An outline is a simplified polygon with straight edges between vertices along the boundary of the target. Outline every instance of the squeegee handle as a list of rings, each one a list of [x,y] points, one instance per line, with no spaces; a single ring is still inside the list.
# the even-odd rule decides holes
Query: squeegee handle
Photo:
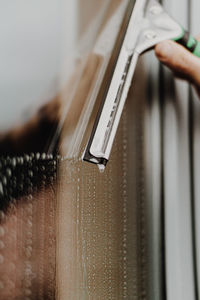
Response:
[[[188,31],[186,31],[183,29],[182,35],[178,37],[173,40],[180,44],[186,48],[195,55],[195,56],[200,57],[200,42],[195,39],[195,38],[190,35]]]

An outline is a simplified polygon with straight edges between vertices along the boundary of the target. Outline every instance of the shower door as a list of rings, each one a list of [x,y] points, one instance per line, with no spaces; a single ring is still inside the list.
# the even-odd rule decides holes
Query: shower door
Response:
[[[144,119],[146,102],[144,67],[141,61],[131,89],[118,131],[110,161],[104,173],[100,173],[96,166],[82,161],[82,156],[87,143],[99,104],[96,100],[103,80],[111,70],[110,62],[116,41],[127,18],[129,1],[124,0],[84,1],[34,1],[30,3],[22,0],[11,3],[0,3],[1,11],[1,78],[0,186],[0,296],[1,300],[32,299],[70,299],[146,299],[148,292],[148,257],[147,212],[145,170],[145,124]]]
[[[15,0],[11,3],[0,1],[1,26],[0,57],[1,68],[0,73],[0,281],[0,300],[51,300],[146,299],[151,300],[198,299],[199,275],[198,200],[199,107],[195,92],[185,83],[175,80],[170,72],[160,66],[152,51],[140,58],[129,93],[117,133],[108,165],[102,174],[95,165],[81,161],[92,130],[105,86],[109,83],[112,72],[116,41],[122,34],[129,12],[130,0],[85,0],[33,1]],[[193,32],[199,32],[195,15],[199,7],[198,1],[163,1],[168,11]]]

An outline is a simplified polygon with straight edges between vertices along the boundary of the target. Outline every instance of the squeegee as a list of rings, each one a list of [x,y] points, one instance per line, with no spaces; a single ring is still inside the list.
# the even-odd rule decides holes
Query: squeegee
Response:
[[[89,141],[83,155],[83,160],[97,164],[100,170],[103,171],[109,159],[112,147],[119,123],[123,109],[135,70],[139,56],[146,51],[151,49],[157,44],[165,40],[172,39],[185,47],[195,55],[200,57],[200,43],[194,38],[176,21],[166,12],[161,4],[155,0],[131,0],[128,7],[129,13],[128,21],[126,26],[124,26],[123,38],[119,47],[119,50],[110,82],[102,100]]]

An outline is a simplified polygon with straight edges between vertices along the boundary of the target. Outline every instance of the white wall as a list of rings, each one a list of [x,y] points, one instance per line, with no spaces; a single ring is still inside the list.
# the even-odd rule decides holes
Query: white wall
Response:
[[[32,1],[20,0],[0,0],[0,100],[0,131],[13,126],[17,120],[27,119],[30,113],[44,101],[48,101],[50,97],[54,96],[58,87],[58,77],[64,58],[73,54],[76,40],[77,22],[76,13],[77,15],[76,1],[54,0],[36,0]],[[31,111],[29,107],[33,107]]]

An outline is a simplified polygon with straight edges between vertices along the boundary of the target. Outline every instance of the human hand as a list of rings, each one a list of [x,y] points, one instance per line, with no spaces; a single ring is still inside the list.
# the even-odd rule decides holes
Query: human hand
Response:
[[[175,75],[179,78],[187,80],[194,85],[196,89],[199,96],[200,98],[200,58],[197,57],[187,50],[182,46],[175,42],[171,41],[164,41],[156,46],[155,49],[156,56],[157,56],[159,60],[172,70]],[[196,39],[200,40],[200,38]]]

